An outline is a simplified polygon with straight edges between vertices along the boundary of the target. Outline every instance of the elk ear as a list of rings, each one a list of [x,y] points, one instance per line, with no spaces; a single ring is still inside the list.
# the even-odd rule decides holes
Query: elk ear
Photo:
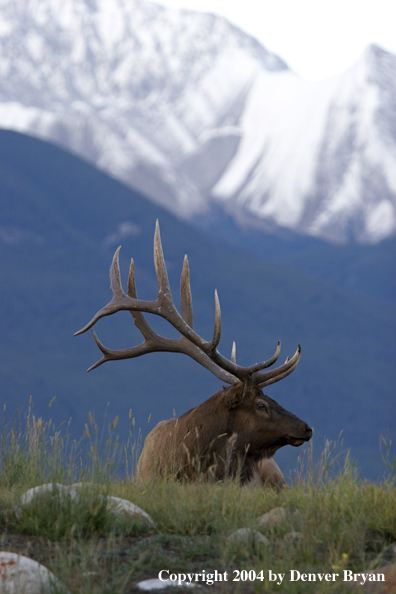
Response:
[[[245,383],[239,383],[233,386],[223,388],[223,400],[225,407],[229,410],[236,408],[242,401],[245,395],[246,387]]]

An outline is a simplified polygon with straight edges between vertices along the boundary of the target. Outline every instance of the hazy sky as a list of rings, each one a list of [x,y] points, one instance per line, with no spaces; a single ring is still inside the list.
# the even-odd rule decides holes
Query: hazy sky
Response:
[[[261,41],[266,48],[277,54],[286,61],[289,66],[304,78],[310,80],[321,80],[346,69],[353,64],[368,44],[375,43],[396,54],[396,0],[156,0],[157,3],[170,7],[206,11],[220,14]]]

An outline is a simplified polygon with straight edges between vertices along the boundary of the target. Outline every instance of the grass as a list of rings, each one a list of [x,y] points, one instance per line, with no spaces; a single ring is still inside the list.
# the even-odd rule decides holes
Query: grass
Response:
[[[101,436],[91,416],[82,440],[75,442],[68,435],[68,426],[59,432],[48,423],[29,414],[25,428],[4,422],[1,438],[0,477],[0,550],[16,552],[32,558],[48,567],[73,594],[126,594],[138,591],[136,584],[142,580],[157,577],[161,569],[176,574],[196,573],[201,575],[202,591],[233,592],[341,593],[349,589],[341,578],[333,582],[289,581],[290,569],[303,573],[342,573],[343,568],[359,572],[382,566],[394,560],[393,546],[396,540],[396,496],[394,463],[389,457],[390,442],[381,438],[383,458],[389,473],[388,479],[376,484],[359,479],[348,457],[336,472],[332,471],[332,448],[326,447],[318,463],[312,461],[312,448],[302,456],[292,484],[278,493],[272,489],[240,487],[236,482],[182,484],[171,481],[149,481],[140,485],[130,478],[136,458],[136,450],[132,438],[123,448],[113,436],[118,420],[113,421],[106,436]],[[70,483],[83,482],[79,499],[51,496],[39,498],[16,513],[17,500],[30,488],[48,482]],[[117,496],[131,501],[149,513],[156,523],[156,528],[127,519],[117,520],[108,512],[103,495]],[[285,507],[286,515],[283,521],[261,531],[270,540],[268,545],[259,544],[252,535],[243,542],[230,539],[230,535],[241,527],[258,530],[258,518],[275,507]],[[224,577],[227,571],[227,581],[202,583],[202,575],[210,576],[215,570]],[[268,581],[268,570],[286,575],[281,585]]]

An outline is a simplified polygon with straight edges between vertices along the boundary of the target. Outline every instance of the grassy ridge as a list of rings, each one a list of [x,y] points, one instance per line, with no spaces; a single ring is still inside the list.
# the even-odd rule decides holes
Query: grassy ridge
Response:
[[[17,425],[3,424],[0,465],[0,548],[26,555],[46,565],[73,593],[101,594],[137,592],[136,584],[143,579],[155,578],[161,570],[177,573],[228,572],[228,581],[204,587],[217,592],[345,592],[345,582],[323,583],[291,582],[287,577],[291,568],[306,573],[339,572],[346,568],[359,573],[391,562],[396,538],[396,510],[395,465],[385,457],[390,475],[388,480],[376,484],[358,479],[348,457],[337,473],[332,472],[333,462],[328,449],[322,454],[321,461],[314,465],[309,458],[300,461],[291,486],[278,493],[271,489],[241,488],[236,482],[181,484],[169,481],[150,481],[139,485],[129,477],[135,460],[136,446],[132,440],[122,447],[114,437],[117,423],[115,418],[104,438],[105,443],[101,453],[99,431],[92,417],[87,424],[83,438],[79,443],[69,440],[67,433],[54,430],[51,424],[29,415],[26,429],[20,430]],[[77,502],[52,496],[41,499],[15,513],[18,498],[30,487],[51,481],[69,484],[77,480],[89,483]],[[102,493],[128,499],[149,513],[158,525],[156,529],[131,521],[114,521],[103,504]],[[242,542],[229,539],[232,533],[241,528],[258,529],[258,517],[276,507],[284,507],[287,517],[277,525],[261,529],[269,541],[269,546],[260,545],[252,538]],[[233,582],[234,570],[263,571],[264,580]],[[281,586],[267,580],[268,569],[286,576]]]

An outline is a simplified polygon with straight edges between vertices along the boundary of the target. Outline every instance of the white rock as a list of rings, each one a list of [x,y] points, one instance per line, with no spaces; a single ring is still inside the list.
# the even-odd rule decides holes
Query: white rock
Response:
[[[298,525],[299,527],[302,523],[304,518],[300,511],[301,510],[296,509],[292,512],[286,512],[285,508],[281,507],[276,507],[261,516],[258,520],[258,526],[260,529],[271,528],[279,525],[286,521],[293,526]]]
[[[19,501],[19,505],[27,505],[31,503],[37,497],[50,494],[58,494],[62,497],[69,497],[74,500],[79,498],[78,493],[72,488],[68,486],[63,485],[59,483],[48,483],[30,489],[20,497]]]
[[[124,517],[139,520],[144,520],[154,527],[156,526],[154,521],[149,514],[136,505],[129,501],[128,500],[112,496],[107,496],[107,511],[119,517]]]
[[[276,507],[261,516],[258,520],[258,526],[261,528],[265,528],[281,524],[286,518],[286,513],[285,508],[281,507]]]
[[[241,528],[236,531],[229,536],[229,540],[233,541],[237,541],[250,542],[250,541],[267,546],[270,544],[269,539],[256,530],[248,528]]]
[[[75,490],[68,486],[63,485],[59,483],[48,483],[30,489],[20,497],[17,504],[14,509],[16,515],[19,519],[22,513],[22,507],[31,504],[33,500],[38,497],[52,495],[58,495],[63,498],[69,496],[73,501],[79,498],[78,494]]]
[[[140,581],[137,585],[138,589],[145,591],[162,590],[168,587],[176,587],[180,586],[185,587],[200,587],[193,583],[166,581],[164,581],[156,578]]]
[[[0,594],[47,594],[64,592],[65,594],[68,592],[49,570],[44,566],[29,558],[9,552],[0,552]]]

